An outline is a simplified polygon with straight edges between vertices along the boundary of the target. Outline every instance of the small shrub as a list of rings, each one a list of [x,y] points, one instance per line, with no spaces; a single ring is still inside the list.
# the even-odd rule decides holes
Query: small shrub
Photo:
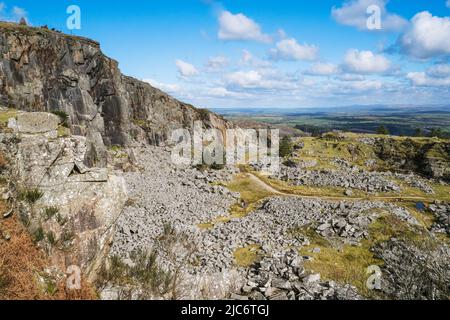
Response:
[[[27,203],[31,205],[35,204],[38,200],[42,198],[43,194],[40,190],[36,188],[36,189],[27,190],[20,193],[20,199],[26,201]]]
[[[66,230],[66,231],[63,232],[60,239],[60,242],[62,246],[62,248],[65,248],[69,246],[74,238],[75,238],[75,234],[72,232]]]
[[[51,219],[57,214],[59,213],[59,209],[56,207],[47,207],[44,211],[43,216],[46,222],[47,221]]]
[[[110,258],[109,263],[109,268],[103,266],[97,278],[97,286],[104,287],[110,284],[120,287],[122,287],[119,294],[122,298],[131,298],[131,290],[138,294],[140,298],[149,298],[155,295],[161,295],[167,292],[172,284],[173,280],[172,272],[166,271],[159,266],[157,262],[157,253],[154,251],[148,252],[141,250],[137,250],[130,253],[130,260],[133,262],[132,266],[127,265],[119,256],[115,255]]]
[[[55,232],[49,231],[46,235],[47,240],[49,244],[54,245],[56,242],[56,237],[54,233]]]
[[[50,112],[55,115],[56,115],[61,118],[62,123],[60,124],[65,127],[68,127],[68,121],[69,117],[67,113],[61,110],[55,110]]]
[[[118,145],[112,145],[109,149],[113,152],[118,152],[122,150],[122,147]]]
[[[163,226],[163,231],[160,239],[162,239],[164,240],[172,238],[176,233],[176,232],[173,226],[169,223],[165,223]]]
[[[381,126],[377,129],[377,134],[384,135],[389,135],[390,132],[389,132],[388,128],[387,128],[383,125]]]
[[[68,221],[67,217],[63,216],[59,213],[57,213],[56,218],[56,220],[60,226],[64,226],[67,222]]]
[[[57,282],[51,281],[50,280],[46,282],[46,290],[45,290],[48,295],[53,296],[57,293],[58,289],[58,285],[55,283]]]
[[[198,109],[199,116],[202,121],[206,121],[209,120],[210,113],[209,110],[205,109]]]
[[[146,120],[138,119],[133,119],[132,121],[136,126],[140,127],[145,130],[148,126],[147,122]]]
[[[31,220],[30,222],[30,217],[25,212],[21,211],[20,210],[18,216],[20,223],[21,221],[22,225],[28,228],[30,226]]]
[[[33,239],[34,242],[37,243],[41,241],[45,238],[45,234],[43,228],[40,226],[32,233]]]
[[[286,136],[284,137],[283,137],[280,143],[279,149],[279,153],[280,157],[286,157],[291,155],[293,151],[293,145],[290,137]]]

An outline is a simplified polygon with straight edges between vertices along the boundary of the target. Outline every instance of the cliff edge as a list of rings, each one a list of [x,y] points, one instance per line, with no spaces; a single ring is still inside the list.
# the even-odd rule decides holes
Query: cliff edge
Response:
[[[206,128],[217,128],[223,131],[233,125],[217,115],[205,110],[200,110],[188,104],[183,103],[144,82],[122,75],[117,62],[102,53],[99,43],[89,39],[68,35],[42,27],[38,28],[8,23],[0,22],[0,106],[32,112],[58,112],[67,116],[67,123],[73,135],[86,136],[88,144],[85,161],[88,166],[106,166],[106,146],[118,145],[123,146],[131,145],[135,142],[143,142],[156,145],[164,143],[170,135],[171,129],[191,128],[194,121],[201,120]]]

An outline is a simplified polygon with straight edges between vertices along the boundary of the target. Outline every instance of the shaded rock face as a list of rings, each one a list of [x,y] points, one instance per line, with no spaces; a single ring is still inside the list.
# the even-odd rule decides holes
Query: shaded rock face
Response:
[[[410,139],[406,139],[402,141],[386,138],[373,139],[368,143],[373,145],[376,153],[379,158],[385,161],[395,170],[408,172],[412,171],[429,177],[446,181],[450,181],[450,144],[444,141],[436,142],[425,142],[421,143]]]
[[[440,178],[448,182],[450,181],[450,143],[445,143],[447,144],[442,144],[433,146],[426,154],[424,161],[424,167],[423,171],[427,174],[431,176]]]
[[[27,111],[63,111],[68,114],[72,134],[86,136],[88,148],[84,162],[90,166],[106,166],[106,145],[129,145],[134,141],[161,144],[169,137],[171,130],[183,127],[191,128],[194,121],[199,120],[203,121],[206,127],[212,127],[224,130],[232,125],[212,113],[204,114],[190,105],[182,103],[146,83],[121,75],[117,62],[103,55],[98,43],[88,39],[70,36],[40,28],[33,28],[6,23],[0,23],[0,105],[11,107]]]
[[[381,288],[388,298],[402,300],[448,300],[450,293],[450,249],[445,246],[439,246],[437,247],[425,242],[420,244],[420,247],[396,239],[392,239],[377,246],[374,250],[376,255],[385,261],[382,267]]]

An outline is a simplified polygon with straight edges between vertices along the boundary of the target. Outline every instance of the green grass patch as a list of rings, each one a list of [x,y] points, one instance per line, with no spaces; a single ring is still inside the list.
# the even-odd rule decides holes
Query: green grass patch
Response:
[[[32,233],[32,238],[35,243],[37,243],[45,239],[45,233],[42,227],[43,226],[38,226]]]
[[[48,207],[44,209],[43,216],[44,220],[47,221],[51,219],[57,214],[59,213],[59,209],[57,207],[51,206],[53,207]]]
[[[239,192],[241,195],[241,200],[245,201],[249,205],[257,202],[269,196],[275,195],[271,192],[270,192],[260,185],[250,177],[250,175],[246,173],[242,173],[235,176],[233,180],[229,183],[225,185],[228,189],[234,192]]]
[[[293,231],[292,235],[302,235],[308,237],[311,244],[300,249],[301,254],[313,257],[313,260],[305,262],[305,268],[312,273],[320,273],[323,279],[335,281],[342,284],[349,284],[353,285],[358,289],[359,293],[369,298],[374,298],[376,293],[367,288],[366,283],[369,276],[366,272],[368,267],[372,265],[382,265],[382,261],[376,258],[371,250],[376,244],[389,240],[394,237],[398,239],[402,239],[419,247],[423,244],[431,240],[437,243],[438,239],[431,239],[428,231],[424,228],[418,227],[414,227],[385,211],[380,211],[380,217],[369,226],[369,239],[365,239],[361,241],[360,245],[352,245],[340,243],[336,243],[336,239],[327,239],[318,234],[311,227],[304,227]],[[312,248],[320,248],[320,252],[316,253],[312,252]]]
[[[17,115],[17,110],[13,109],[9,109],[5,111],[0,111],[0,125],[4,127],[7,125],[10,118],[15,118]]]
[[[256,245],[252,245],[237,249],[233,253],[235,264],[241,267],[248,267],[254,264],[259,261],[260,261],[261,257],[260,252],[260,246]]]
[[[122,151],[123,148],[121,146],[117,145],[113,145],[109,147],[109,150],[113,152],[118,152]]]
[[[299,139],[298,142],[302,142],[305,146],[300,150],[298,150],[296,160],[316,160],[318,165],[305,169],[310,170],[337,169],[337,166],[333,162],[334,159],[342,159],[366,169],[366,161],[369,159],[377,159],[373,148],[357,141],[353,135],[349,134],[345,134],[345,138],[341,139],[319,138],[308,137]]]
[[[19,199],[24,201],[31,205],[35,204],[37,201],[43,197],[43,191],[42,193],[39,189],[35,188],[36,189],[25,190],[20,192],[19,197]]]
[[[71,136],[71,132],[70,129],[62,125],[59,125],[57,129],[57,137],[60,138],[64,138],[69,137]]]
[[[240,193],[241,197],[239,202],[231,206],[228,216],[220,216],[211,221],[197,225],[201,229],[211,229],[217,224],[229,222],[232,219],[245,217],[248,214],[258,208],[259,204],[266,198],[277,194],[267,190],[257,182],[257,180],[253,179],[249,173],[244,172],[234,176],[233,180],[228,183],[224,183],[220,184],[232,191]]]
[[[289,184],[289,182],[273,179],[272,179],[257,172],[253,172],[257,176],[268,185],[280,192],[285,194],[302,196],[323,197],[327,197],[331,198],[335,197],[346,198],[356,198],[365,197],[366,195],[363,191],[359,190],[353,190],[353,197],[344,197],[344,193],[346,189],[337,187],[324,187],[308,186],[304,185],[300,186],[296,186]]]
[[[312,256],[313,260],[305,262],[304,267],[312,273],[320,273],[323,279],[332,280],[345,284],[349,283],[355,286],[362,295],[370,296],[370,290],[366,287],[366,282],[368,278],[367,272],[367,268],[372,265],[381,265],[382,261],[375,258],[372,253],[363,246],[359,247],[357,246],[345,245],[342,249],[312,245],[302,249],[300,253],[307,255]],[[310,252],[311,248],[320,248],[320,253],[316,253]]]
[[[213,223],[205,223],[201,224],[198,224],[197,227],[204,230],[208,230],[213,229],[215,224]]]

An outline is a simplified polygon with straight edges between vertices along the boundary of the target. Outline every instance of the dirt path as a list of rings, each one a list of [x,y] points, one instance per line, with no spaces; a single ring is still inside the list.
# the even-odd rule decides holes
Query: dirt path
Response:
[[[297,197],[313,199],[331,200],[338,201],[342,200],[351,201],[360,201],[364,200],[379,201],[390,201],[394,200],[401,201],[425,201],[430,200],[422,197],[410,196],[412,197],[392,196],[387,196],[359,197],[337,196],[328,196],[306,195],[292,194],[290,193],[282,192],[276,189],[268,184],[255,174],[248,172],[249,178],[256,183],[262,188],[267,191],[276,195],[281,195],[293,197]]]
[[[283,193],[269,185],[257,176],[252,173],[246,173],[248,174],[250,179],[260,187],[266,191],[277,195],[288,195],[284,193]]]

